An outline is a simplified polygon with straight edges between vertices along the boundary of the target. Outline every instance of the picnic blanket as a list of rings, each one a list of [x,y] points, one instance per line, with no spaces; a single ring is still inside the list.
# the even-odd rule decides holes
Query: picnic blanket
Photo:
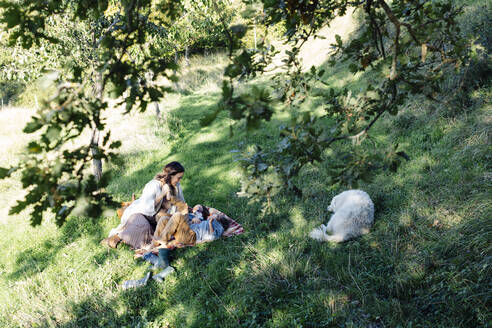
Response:
[[[225,218],[230,222],[228,229],[224,231],[221,237],[230,237],[241,234],[245,231],[244,230],[241,224],[234,220],[224,213],[214,208],[210,207],[206,207],[211,215],[216,214]],[[135,258],[141,257],[145,254],[151,252],[157,255],[158,251],[158,248],[144,248],[135,250]],[[195,246],[193,245],[189,245],[179,244],[174,247],[169,246],[165,248],[171,249]],[[195,244],[195,245],[201,243],[208,241],[203,241]]]
[[[236,235],[242,234],[244,231],[243,226],[222,212],[214,208],[208,207],[207,207],[211,215],[213,214],[217,214],[224,217],[230,221],[230,222],[229,226],[227,230],[223,232],[222,236],[225,237],[230,237]]]

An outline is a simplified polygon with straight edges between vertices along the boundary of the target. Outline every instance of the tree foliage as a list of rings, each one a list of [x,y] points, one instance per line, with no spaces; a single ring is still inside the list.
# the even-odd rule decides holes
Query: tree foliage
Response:
[[[150,1],[122,1],[120,10],[109,16],[104,13],[111,7],[108,1],[88,1],[38,1],[0,2],[0,7],[4,8],[0,20],[8,28],[10,46],[20,45],[28,50],[46,41],[54,45],[62,44],[64,33],[50,35],[48,25],[50,19],[57,19],[61,15],[68,15],[69,20],[91,27],[90,51],[81,55],[85,60],[69,62],[63,75],[54,76],[58,85],[58,91],[38,112],[25,127],[24,133],[39,133],[39,138],[28,145],[26,156],[15,167],[1,170],[1,177],[8,176],[17,170],[21,171],[22,186],[29,191],[24,200],[20,201],[11,209],[11,213],[17,213],[33,204],[31,219],[32,225],[41,224],[43,213],[51,210],[55,215],[57,224],[62,225],[69,214],[84,214],[94,218],[100,216],[105,206],[116,206],[111,197],[103,190],[109,181],[110,171],[106,172],[98,182],[87,169],[94,158],[112,161],[117,159],[115,151],[121,142],[110,140],[110,131],[107,131],[97,152],[91,153],[91,144],[71,150],[66,144],[71,140],[78,137],[87,129],[105,131],[105,123],[101,115],[108,107],[108,99],[102,99],[93,91],[95,76],[100,76],[98,87],[112,97],[120,99],[120,105],[125,105],[127,112],[137,109],[144,111],[150,101],[158,101],[168,89],[145,83],[145,72],[152,71],[154,80],[161,76],[173,79],[169,71],[176,68],[173,61],[159,57],[159,50],[152,44],[145,43],[153,31],[149,27],[148,15],[151,5]],[[179,2],[161,2],[160,8],[171,20],[177,17]],[[136,62],[130,55],[130,50],[141,49],[140,56]],[[88,69],[88,62],[94,67]]]
[[[466,63],[469,45],[460,33],[457,21],[461,9],[454,6],[452,1],[428,1],[424,0],[408,1],[330,1],[314,0],[281,2],[264,0],[248,2],[252,5],[263,5],[262,21],[268,26],[284,24],[288,48],[285,52],[284,71],[274,76],[277,86],[273,86],[277,99],[288,107],[292,116],[291,124],[281,128],[279,142],[271,150],[259,149],[259,153],[251,152],[240,158],[247,176],[242,185],[242,194],[249,196],[269,196],[286,186],[298,194],[302,192],[296,185],[296,177],[304,166],[309,163],[328,162],[333,182],[340,182],[346,185],[355,185],[359,179],[368,179],[380,169],[396,170],[401,161],[409,157],[395,145],[388,150],[371,147],[369,131],[385,112],[394,116],[410,94],[422,94],[433,100],[440,90],[445,70],[452,69],[458,70]],[[354,36],[345,42],[336,34],[330,61],[332,66],[339,62],[347,62],[351,73],[370,71],[372,78],[365,88],[356,92],[347,88],[336,89],[322,81],[325,70],[313,67],[308,72],[304,72],[299,54],[308,39],[315,36],[322,27],[330,24],[336,16],[346,14],[349,10],[360,16],[360,25]],[[229,110],[233,118],[245,118],[248,127],[257,127],[261,120],[270,120],[272,102],[267,102],[261,110],[251,104],[258,102],[253,94],[263,94],[260,90],[252,94],[253,98],[249,104],[243,103],[244,96],[234,91],[234,85],[246,76],[253,76],[264,71],[278,51],[268,44],[261,44],[258,53],[245,55],[245,50],[240,50],[238,55],[231,57],[231,63],[226,69],[223,90],[222,108]],[[301,110],[301,106],[308,98],[314,88],[326,90],[322,93],[324,114],[320,117]],[[351,141],[353,145],[349,152],[342,153],[338,150],[327,152],[335,143]],[[279,182],[275,184],[261,182],[266,180]]]
[[[38,133],[40,137],[28,145],[27,154],[16,167],[0,169],[2,179],[20,169],[23,187],[28,190],[26,197],[11,209],[14,214],[33,204],[32,223],[39,224],[45,211],[55,212],[57,223],[62,225],[69,214],[83,214],[98,218],[105,206],[115,206],[111,196],[103,191],[110,178],[110,172],[106,172],[100,181],[96,181],[87,168],[94,157],[111,161],[116,160],[119,141],[113,141],[108,130],[97,152],[91,154],[89,145],[75,149],[67,148],[67,142],[81,135],[85,129],[106,130],[102,114],[108,107],[108,100],[97,96],[92,89],[97,76],[100,90],[126,107],[126,113],[135,110],[145,111],[150,102],[159,101],[170,89],[146,82],[146,78],[176,80],[172,72],[177,68],[169,53],[184,46],[227,42],[231,63],[225,68],[221,102],[216,112],[202,120],[204,124],[210,123],[221,110],[228,110],[234,120],[244,120],[248,129],[258,128],[261,122],[270,120],[274,112],[273,102],[280,101],[287,105],[293,116],[291,124],[282,128],[277,146],[269,150],[259,148],[242,159],[249,176],[241,191],[246,195],[270,198],[283,184],[300,193],[294,179],[306,164],[326,160],[326,150],[338,141],[351,140],[358,146],[367,139],[371,128],[384,113],[395,114],[408,95],[418,93],[433,98],[439,89],[445,67],[460,68],[466,58],[467,43],[460,38],[456,19],[460,12],[450,1],[396,0],[389,2],[381,0],[349,1],[345,0],[259,1],[245,0],[245,24],[233,24],[231,6],[228,2],[214,1],[125,0],[120,2],[87,0],[71,1],[40,0],[0,1],[0,21],[8,31],[9,45],[29,49],[45,45],[64,54],[70,49],[78,49],[75,56],[68,56],[61,74],[55,75],[59,90],[39,111],[23,130],[27,133]],[[326,86],[322,79],[325,72],[314,67],[307,72],[303,71],[299,54],[306,41],[336,17],[345,14],[349,9],[360,13],[361,23],[355,37],[346,43],[337,35],[333,46],[332,63],[347,61],[352,72],[372,70],[377,78],[363,90],[357,93]],[[396,147],[385,153],[369,147],[361,147],[332,159],[334,180],[349,183],[368,176],[375,169],[384,168],[395,170],[401,160],[408,156]],[[262,39],[256,52],[246,48],[241,41],[253,23],[263,25],[263,31],[282,26],[289,49],[285,51],[284,70],[273,78],[276,84],[273,94],[268,88],[255,87],[238,95],[237,84],[264,72],[278,51]],[[301,113],[300,108],[315,85],[324,85],[324,116],[317,117],[308,112]],[[70,29],[59,26],[60,18],[75,25]]]

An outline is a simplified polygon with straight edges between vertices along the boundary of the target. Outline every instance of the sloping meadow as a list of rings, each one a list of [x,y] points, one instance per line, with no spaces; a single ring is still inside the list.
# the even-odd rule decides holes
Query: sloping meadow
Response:
[[[307,238],[309,230],[330,219],[326,209],[332,197],[348,187],[332,183],[324,163],[307,167],[301,173],[302,198],[284,192],[273,198],[273,210],[262,212],[262,204],[237,196],[242,175],[235,151],[254,143],[271,148],[279,136],[279,126],[288,121],[288,114],[282,109],[258,130],[247,132],[243,125],[235,123],[224,112],[208,127],[201,126],[200,119],[215,109],[220,98],[220,76],[215,66],[210,75],[201,66],[195,79],[192,66],[186,79],[196,84],[181,85],[182,92],[171,95],[161,105],[162,117],[158,119],[151,113],[113,120],[112,129],[130,131],[120,134],[123,141],[135,146],[123,149],[124,166],[113,167],[113,179],[110,190],[118,200],[128,200],[134,192],[138,197],[144,185],[169,161],[180,161],[186,170],[182,183],[186,200],[191,205],[199,203],[220,209],[242,224],[245,230],[242,235],[173,251],[171,263],[177,270],[161,284],[151,281],[146,287],[124,291],[119,287],[124,280],[143,277],[149,264],[133,259],[133,252],[124,245],[113,251],[100,246],[99,241],[119,222],[115,215],[99,218],[73,217],[59,230],[48,219],[41,227],[30,228],[26,214],[2,218],[0,228],[2,252],[0,259],[0,325],[6,327],[58,326],[63,327],[339,327],[474,327],[491,325],[492,195],[492,112],[490,83],[480,83],[439,104],[417,97],[410,99],[397,116],[385,116],[370,133],[381,148],[397,142],[410,158],[396,173],[380,172],[370,181],[358,185],[370,194],[376,206],[375,223],[369,235],[341,244],[321,243]],[[328,70],[325,75],[329,84],[342,81],[356,88],[368,77],[352,75],[341,65]],[[19,197],[20,187],[13,181],[0,181],[1,190],[8,191],[8,203]],[[322,102],[314,94],[304,109],[315,112]],[[6,132],[2,137],[17,138],[22,127],[20,122],[18,129]],[[224,65],[226,57],[215,54],[213,58],[218,66]],[[9,122],[5,111],[0,117],[3,126]],[[338,149],[348,149],[351,144],[338,144]],[[126,130],[134,123],[139,128]],[[256,84],[268,84],[257,79]]]

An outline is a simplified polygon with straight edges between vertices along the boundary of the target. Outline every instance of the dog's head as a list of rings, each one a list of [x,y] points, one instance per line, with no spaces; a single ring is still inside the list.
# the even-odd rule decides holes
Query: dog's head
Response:
[[[340,202],[340,198],[338,194],[337,196],[333,197],[331,202],[329,206],[328,205],[327,210],[331,212],[335,212],[340,205],[341,201]]]
[[[175,211],[180,213],[184,215],[189,213],[189,211],[187,203],[184,202],[173,196],[172,195],[168,203],[172,206],[175,206],[176,210]]]

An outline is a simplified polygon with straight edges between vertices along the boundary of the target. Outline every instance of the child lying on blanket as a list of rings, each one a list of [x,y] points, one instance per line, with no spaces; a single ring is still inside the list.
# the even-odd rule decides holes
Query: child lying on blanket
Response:
[[[193,209],[193,216],[190,223],[188,216],[180,213],[174,214],[169,221],[164,229],[158,234],[154,236],[154,246],[165,244],[168,247],[174,247],[181,244],[186,245],[194,245],[197,243],[208,241],[212,241],[219,238],[222,234],[229,226],[230,221],[226,218],[217,214],[213,214],[207,217],[206,216],[207,212],[205,208],[199,205]]]

